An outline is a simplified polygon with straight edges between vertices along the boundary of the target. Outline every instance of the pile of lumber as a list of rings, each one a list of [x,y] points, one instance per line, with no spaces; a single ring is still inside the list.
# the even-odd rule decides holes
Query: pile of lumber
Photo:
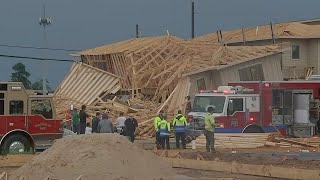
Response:
[[[238,148],[256,148],[263,147],[265,143],[268,139],[270,135],[269,133],[215,133],[215,148],[235,149]],[[204,135],[200,135],[202,136],[197,137],[195,141],[196,141],[196,148],[205,148],[206,146],[206,139]],[[188,147],[191,147],[191,144],[189,144]]]
[[[320,138],[316,137],[312,138],[289,138],[275,137],[265,143],[266,146],[277,147],[282,147],[286,148],[291,147],[302,147],[319,148],[320,146]]]

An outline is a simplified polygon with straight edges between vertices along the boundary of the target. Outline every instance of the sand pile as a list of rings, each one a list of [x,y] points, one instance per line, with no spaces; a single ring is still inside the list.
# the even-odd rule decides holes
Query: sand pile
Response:
[[[120,180],[129,179],[150,180],[163,178],[164,179],[173,179],[174,171],[169,165],[151,152],[146,151],[135,146],[124,137],[117,134],[91,134],[89,135],[70,136],[59,140],[49,149],[39,155],[19,169],[13,172],[14,177],[24,175],[33,180],[42,179],[48,176],[50,176],[55,179],[68,180],[76,179],[79,175],[83,175],[84,179],[93,180],[101,180],[116,179]]]

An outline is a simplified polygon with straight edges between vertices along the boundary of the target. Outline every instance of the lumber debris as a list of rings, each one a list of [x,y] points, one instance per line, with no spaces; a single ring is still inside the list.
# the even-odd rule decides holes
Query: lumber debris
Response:
[[[309,144],[308,142],[300,142],[296,140],[289,139],[283,138],[275,138],[276,141],[289,143],[291,146],[294,145],[299,145],[305,147],[310,147],[317,148],[320,146],[318,145]]]
[[[136,38],[121,42],[79,52],[75,54],[81,57],[81,62],[74,63],[69,73],[57,88],[54,95],[56,104],[56,111],[59,118],[64,119],[67,110],[72,104],[79,109],[82,105],[86,105],[90,115],[94,116],[97,111],[109,113],[114,121],[117,117],[119,112],[123,112],[127,115],[131,114],[141,123],[136,134],[142,138],[154,137],[155,131],[151,124],[153,119],[162,109],[168,114],[167,119],[170,121],[175,113],[179,110],[185,111],[191,83],[189,77],[185,74],[193,72],[200,71],[206,68],[221,68],[227,65],[233,65],[272,53],[277,53],[281,51],[279,46],[228,47],[213,43],[185,40],[172,36],[161,36],[157,37]],[[143,108],[136,108],[139,106]]]
[[[265,146],[265,144],[270,134],[271,133],[220,133],[215,133],[215,140],[216,140],[215,144],[215,148],[227,149],[246,148],[257,148]],[[205,148],[206,146],[206,139],[204,135],[200,135],[202,136],[197,137],[195,141],[196,141],[196,147],[199,148]],[[188,147],[191,146],[190,144],[186,146]]]
[[[8,174],[6,172],[2,172],[4,173],[0,174],[0,180],[8,180]]]
[[[270,177],[274,178],[297,179],[320,179],[320,174],[319,170],[301,169],[297,168],[291,169],[293,168],[288,168],[275,166],[265,165],[258,165],[246,164],[235,162],[210,161],[203,161],[186,159],[170,158],[163,158],[168,162],[175,168],[182,168],[193,169],[213,171],[230,172],[230,173],[243,174]]]

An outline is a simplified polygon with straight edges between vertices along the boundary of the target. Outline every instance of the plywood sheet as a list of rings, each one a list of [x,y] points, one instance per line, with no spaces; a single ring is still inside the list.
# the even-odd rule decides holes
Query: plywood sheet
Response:
[[[63,101],[68,103],[90,105],[102,94],[109,91],[117,92],[120,88],[120,80],[121,78],[115,75],[94,67],[80,62],[75,62],[72,66],[69,73],[56,90],[54,95],[58,103],[63,100]]]

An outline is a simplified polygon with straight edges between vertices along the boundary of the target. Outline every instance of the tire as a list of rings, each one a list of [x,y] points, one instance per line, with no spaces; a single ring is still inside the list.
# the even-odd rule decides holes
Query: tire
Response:
[[[253,124],[248,126],[243,130],[242,134],[243,133],[264,133],[264,131],[262,127],[258,125]]]
[[[3,144],[1,148],[1,154],[5,155],[10,154],[10,146],[15,142],[20,142],[24,147],[23,152],[27,152],[30,151],[31,147],[31,142],[29,142],[28,138],[22,135],[18,134],[13,134],[15,135],[10,135],[5,139]],[[21,152],[19,151],[19,153],[23,153]]]

